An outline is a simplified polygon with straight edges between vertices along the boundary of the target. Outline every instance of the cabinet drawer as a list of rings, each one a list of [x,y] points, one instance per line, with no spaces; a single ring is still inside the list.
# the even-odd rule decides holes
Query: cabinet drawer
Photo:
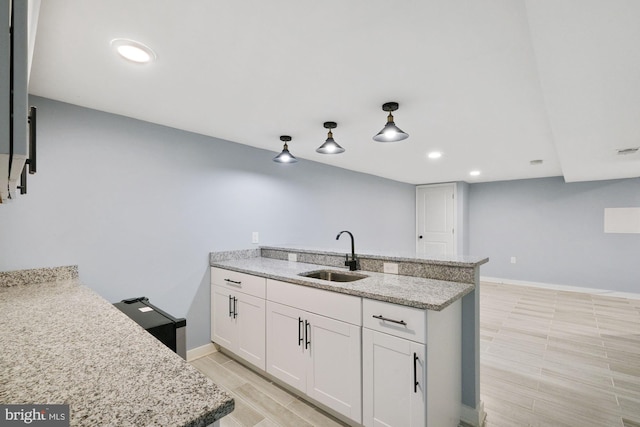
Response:
[[[251,275],[243,273],[212,267],[211,270],[211,284],[223,287],[227,289],[241,292],[261,298],[265,298],[266,294],[266,279],[261,277]]]
[[[361,298],[356,296],[348,295],[330,291],[268,279],[267,282],[267,300],[297,308],[324,316],[360,326],[362,323],[361,312]]]
[[[379,301],[367,299],[363,299],[363,327],[382,332],[395,336],[426,344],[426,330],[427,314],[426,310]]]

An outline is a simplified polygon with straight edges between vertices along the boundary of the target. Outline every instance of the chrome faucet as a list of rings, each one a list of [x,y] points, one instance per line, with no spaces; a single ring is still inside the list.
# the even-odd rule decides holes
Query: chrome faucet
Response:
[[[337,235],[336,240],[339,240],[340,236],[344,233],[348,233],[351,238],[351,260],[349,260],[349,256],[350,255],[346,254],[345,265],[349,267],[350,271],[360,270],[360,263],[359,259],[355,256],[354,242],[354,238],[352,232],[346,231],[342,231]]]

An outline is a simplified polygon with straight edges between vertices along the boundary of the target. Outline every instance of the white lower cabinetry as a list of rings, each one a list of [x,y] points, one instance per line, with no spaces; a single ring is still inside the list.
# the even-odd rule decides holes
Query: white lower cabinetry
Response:
[[[268,301],[266,309],[267,356],[268,360],[266,370],[270,374],[296,389],[306,392],[306,374],[307,366],[304,349],[305,329],[303,317],[304,311]]]
[[[260,369],[265,370],[265,301],[264,296],[266,283],[264,279],[232,272],[222,275],[228,281],[220,280],[222,270],[212,268],[211,305],[212,309],[211,324],[211,337],[212,341],[242,358]],[[260,283],[258,282],[257,290],[247,287],[243,284],[256,279],[262,280],[262,289],[260,293]],[[246,293],[241,291],[249,292],[263,296],[261,297]]]
[[[268,300],[266,308],[267,318],[267,372],[280,380],[301,391],[316,401],[357,422],[361,423],[361,326],[334,319],[284,304]],[[345,297],[359,306],[359,301],[349,299],[353,297],[336,294],[318,296],[318,292],[327,292],[278,282],[268,281],[268,296],[270,292],[270,286],[276,286],[282,290],[290,285],[310,292],[302,301],[300,305],[315,304],[324,297],[341,299]]]
[[[277,378],[303,392],[310,397],[355,421],[360,422],[361,405],[360,386],[361,382],[360,367],[360,327],[273,302],[267,301],[267,372]]]
[[[211,305],[212,309],[212,341],[312,399],[355,422],[368,427],[455,427],[459,424],[461,404],[461,300],[456,301],[440,312],[413,308],[259,277],[212,267]]]
[[[361,422],[362,405],[361,384],[361,327],[318,315],[309,315],[310,328],[310,351],[309,366],[307,372],[307,395],[357,422]]]
[[[364,328],[363,333],[363,425],[368,426],[376,426],[421,427],[425,426],[426,406],[425,379],[425,345]]]
[[[389,303],[363,299],[363,422],[364,426],[389,427],[454,427],[459,424],[461,405],[461,341],[460,337],[461,319],[461,304],[459,300],[441,311],[421,310]]]
[[[249,295],[238,292],[230,291],[222,287],[212,286],[212,304],[215,314],[212,324],[212,341],[234,353],[261,369],[265,370],[265,336],[264,329],[265,307],[265,300]]]

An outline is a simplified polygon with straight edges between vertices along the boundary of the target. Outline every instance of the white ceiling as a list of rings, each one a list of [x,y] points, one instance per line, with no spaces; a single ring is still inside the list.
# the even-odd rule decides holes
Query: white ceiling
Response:
[[[249,145],[277,152],[281,150],[280,134],[293,136],[289,147],[294,156],[414,184],[454,181],[479,182],[563,175],[566,181],[599,180],[640,176],[640,153],[618,156],[615,149],[640,146],[640,1],[636,0],[348,0],[45,0],[41,5],[30,86],[33,94]],[[109,46],[113,38],[131,38],[154,48],[158,60],[144,66],[121,59]],[[371,138],[384,126],[386,115],[380,107],[386,101],[400,102],[395,123],[411,135],[406,141],[388,144],[375,143]],[[314,151],[326,138],[323,121],[337,121],[334,137],[347,151],[330,157]],[[441,150],[444,156],[436,161],[425,158],[428,151]],[[472,169],[482,170],[478,178],[468,176]],[[533,159],[544,159],[543,165],[530,166]]]

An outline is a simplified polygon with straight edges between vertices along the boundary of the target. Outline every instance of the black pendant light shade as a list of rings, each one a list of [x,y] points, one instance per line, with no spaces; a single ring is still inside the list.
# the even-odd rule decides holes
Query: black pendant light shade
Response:
[[[273,161],[279,163],[294,163],[298,161],[289,151],[287,142],[291,142],[291,136],[284,135],[280,136],[280,140],[284,142],[284,144],[282,152],[272,159]]]
[[[323,154],[337,154],[341,153],[346,150],[338,144],[333,138],[333,135],[331,129],[337,128],[337,123],[333,122],[324,122],[324,128],[329,129],[328,133],[328,137],[324,143],[320,147],[316,149],[316,152]]]
[[[380,142],[395,142],[400,141],[406,139],[409,135],[403,131],[395,125],[393,116],[392,112],[397,110],[400,105],[396,102],[388,102],[382,105],[383,111],[389,112],[387,119],[387,123],[381,131],[373,137],[373,140]]]

